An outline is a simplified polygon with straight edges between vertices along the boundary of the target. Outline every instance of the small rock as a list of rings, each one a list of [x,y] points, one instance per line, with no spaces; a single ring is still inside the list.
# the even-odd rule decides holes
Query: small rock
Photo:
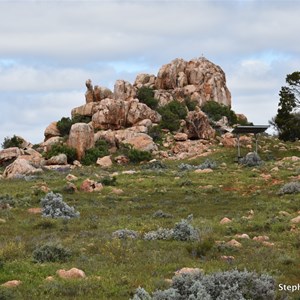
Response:
[[[1,218],[0,219],[0,225],[2,223],[6,223],[6,220]]]
[[[245,239],[250,239],[249,235],[244,233],[245,234],[236,234],[235,236],[236,238]]]
[[[267,236],[257,236],[253,237],[253,240],[260,242],[268,241],[269,239],[269,237]]]
[[[185,267],[175,272],[175,276],[177,276],[183,274],[196,274],[201,273],[201,269],[197,268],[191,268]]]
[[[53,276],[49,276],[44,279],[47,281],[54,281],[54,277]]]
[[[74,183],[70,182],[67,182],[66,186],[64,187],[64,191],[68,192],[69,193],[73,193],[78,192],[78,190]]]
[[[117,164],[119,164],[124,165],[129,163],[129,158],[127,156],[123,155],[118,155],[120,156],[115,157],[115,159],[114,159]]]
[[[131,175],[137,173],[137,171],[133,170],[130,170],[126,171],[122,171],[122,175],[123,174]]]
[[[231,223],[232,221],[232,220],[226,217],[224,217],[220,222],[221,225]]]
[[[264,241],[261,243],[265,246],[269,247],[273,247],[275,244],[270,242]]]
[[[300,215],[290,220],[291,223],[300,223]]]
[[[120,195],[124,193],[125,192],[121,189],[114,188],[112,191],[112,193],[117,194],[115,195]]]
[[[176,133],[174,136],[174,140],[177,141],[186,141],[188,139],[188,135],[185,133]]]
[[[235,259],[235,257],[233,256],[227,256],[223,255],[225,256],[221,256],[221,260],[223,260],[229,263],[233,262]]]
[[[106,168],[110,168],[112,166],[112,162],[110,154],[109,156],[105,156],[101,158],[98,158],[97,162],[95,163],[101,167]]]
[[[286,216],[290,216],[290,213],[289,213],[285,211],[281,211],[280,210],[279,215]]]
[[[74,181],[78,180],[78,177],[74,176],[76,175],[69,174],[66,176],[66,180],[69,181]]]
[[[26,211],[32,214],[41,214],[42,212],[42,208],[38,207],[39,208],[30,208]]]
[[[241,246],[243,245],[234,239],[231,240],[225,244],[232,247],[240,248],[243,247]]]
[[[74,166],[78,167],[82,167],[82,165],[78,160],[74,160],[73,163]]]
[[[81,270],[76,268],[71,268],[73,269],[67,270],[61,269],[57,271],[57,275],[61,278],[67,279],[84,278],[86,277],[85,272]]]
[[[66,154],[62,154],[64,153],[57,155],[56,156],[52,156],[51,158],[46,161],[46,165],[66,165],[68,164],[67,159],[67,158]]]
[[[209,168],[207,169],[198,169],[194,171],[195,173],[202,174],[209,173],[213,172],[213,170]]]
[[[80,187],[81,190],[85,192],[89,192],[100,191],[103,189],[103,185],[102,184],[95,181],[93,180],[88,179],[84,180]]]
[[[8,281],[1,285],[1,286],[9,288],[11,288],[19,286],[22,282],[19,280],[10,280],[12,281]]]
[[[262,174],[259,176],[265,180],[269,180],[273,177],[269,174]]]
[[[279,168],[277,167],[275,167],[271,169],[271,172],[278,172],[279,170]]]

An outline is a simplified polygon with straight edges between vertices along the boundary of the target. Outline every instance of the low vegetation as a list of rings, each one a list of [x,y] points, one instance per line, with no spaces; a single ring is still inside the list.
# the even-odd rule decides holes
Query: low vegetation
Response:
[[[299,224],[291,221],[299,216],[300,199],[298,189],[300,162],[296,159],[285,158],[299,155],[300,142],[282,144],[274,138],[261,137],[259,153],[263,164],[250,167],[235,163],[236,149],[224,148],[216,144],[212,145],[207,157],[197,157],[193,159],[142,162],[119,165],[115,161],[110,169],[103,169],[95,165],[79,167],[65,172],[48,171],[34,176],[28,181],[21,179],[0,179],[0,285],[11,280],[22,280],[21,285],[13,289],[0,287],[0,299],[108,299],[112,300],[165,299],[299,299],[299,292],[279,292],[278,284],[298,284],[300,276],[299,262],[300,256]],[[68,270],[75,267],[83,270],[87,277],[83,279],[60,279],[56,273],[60,269]],[[81,191],[80,187],[87,178],[103,184],[103,190],[90,193]],[[173,275],[184,267],[201,269],[195,275]],[[65,178],[69,172],[74,176],[72,183],[77,191],[71,194],[64,190],[69,181]],[[199,167],[211,168],[210,172],[204,174]],[[32,213],[31,208],[42,209],[37,213]],[[224,217],[229,219],[228,223],[220,224]],[[54,276],[52,281],[45,280],[49,276]],[[244,233],[250,238],[241,238]]]

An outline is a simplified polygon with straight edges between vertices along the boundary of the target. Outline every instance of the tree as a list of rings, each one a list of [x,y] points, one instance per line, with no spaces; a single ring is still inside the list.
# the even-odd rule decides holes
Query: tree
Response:
[[[299,113],[300,103],[300,72],[295,72],[286,76],[286,82],[289,86],[283,86],[281,89],[279,94],[280,98],[278,106],[277,114],[270,122],[277,130],[279,134],[279,139],[286,141],[294,141],[300,138],[300,117]]]

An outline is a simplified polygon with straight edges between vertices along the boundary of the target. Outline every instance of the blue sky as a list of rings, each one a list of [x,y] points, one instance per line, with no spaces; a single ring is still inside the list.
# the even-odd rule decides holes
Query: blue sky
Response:
[[[123,79],[133,82],[138,73],[151,73],[156,75],[160,67],[176,58],[183,58],[187,60],[204,55],[208,59],[220,66],[226,73],[228,87],[232,94],[232,105],[235,112],[243,113],[256,124],[267,124],[269,119],[276,114],[279,90],[285,83],[285,75],[300,69],[300,45],[297,40],[300,26],[300,1],[245,0],[153,1],[69,1],[40,1],[6,1],[0,0],[0,143],[7,136],[20,135],[34,144],[43,141],[43,132],[48,123],[70,115],[71,108],[84,104],[85,82],[89,77],[95,84],[112,88],[116,80]]]

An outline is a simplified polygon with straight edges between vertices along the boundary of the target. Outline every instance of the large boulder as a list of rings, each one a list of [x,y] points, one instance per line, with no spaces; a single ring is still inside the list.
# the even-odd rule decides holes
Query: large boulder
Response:
[[[28,160],[21,158],[17,158],[13,163],[6,167],[2,177],[10,179],[11,178],[18,178],[26,175],[30,175],[42,172],[42,170],[40,169],[38,169],[32,166]]]
[[[140,103],[137,99],[126,101],[121,100],[117,99],[111,99],[107,98],[102,100],[98,105],[94,107],[94,113],[92,119],[93,124],[94,128],[107,130],[110,129],[115,130],[123,128],[132,126],[141,121],[149,118],[152,123],[157,123],[161,120],[161,116],[155,111],[150,108],[144,103]]]
[[[46,161],[46,165],[66,165],[68,164],[67,159],[67,158],[66,154],[62,154],[64,153],[60,154],[59,154],[55,156],[53,156],[49,159]]]
[[[72,117],[75,117],[76,115],[85,116],[92,116],[94,107],[96,104],[95,102],[91,102],[86,104],[72,109],[71,114]]]
[[[75,123],[77,124],[73,124],[70,131],[68,140],[67,144],[71,147],[76,149],[78,159],[80,160],[84,157],[85,153],[86,150],[94,147],[95,143],[94,142],[94,131],[93,127],[89,124],[83,123]]]
[[[0,165],[8,161],[14,160],[15,159],[20,156],[25,154],[24,150],[17,147],[9,147],[11,148],[7,148],[0,151]]]
[[[135,81],[133,86],[139,89],[140,88],[146,86],[144,87],[148,87],[153,88],[154,87],[156,78],[155,75],[149,74],[138,74]]]
[[[49,124],[47,128],[46,128],[44,132],[45,140],[49,140],[48,139],[53,137],[57,137],[61,135],[59,129],[57,127],[57,122],[53,122]]]
[[[186,120],[186,126],[187,134],[189,139],[205,139],[207,140],[215,137],[215,130],[210,126],[209,121],[205,113],[201,111],[197,106],[195,110],[188,113]]]
[[[115,82],[114,89],[114,98],[120,100],[126,101],[135,98],[136,94],[136,91],[134,87],[128,82],[124,80],[118,80]]]
[[[201,105],[207,101],[212,100],[230,106],[231,104],[231,95],[226,85],[226,79],[225,74],[221,68],[203,57],[196,59],[194,59],[188,62],[181,59],[175,59],[170,63],[162,66],[159,71],[155,83],[155,88],[159,90],[168,90],[177,98],[182,98],[187,96],[196,101]]]

